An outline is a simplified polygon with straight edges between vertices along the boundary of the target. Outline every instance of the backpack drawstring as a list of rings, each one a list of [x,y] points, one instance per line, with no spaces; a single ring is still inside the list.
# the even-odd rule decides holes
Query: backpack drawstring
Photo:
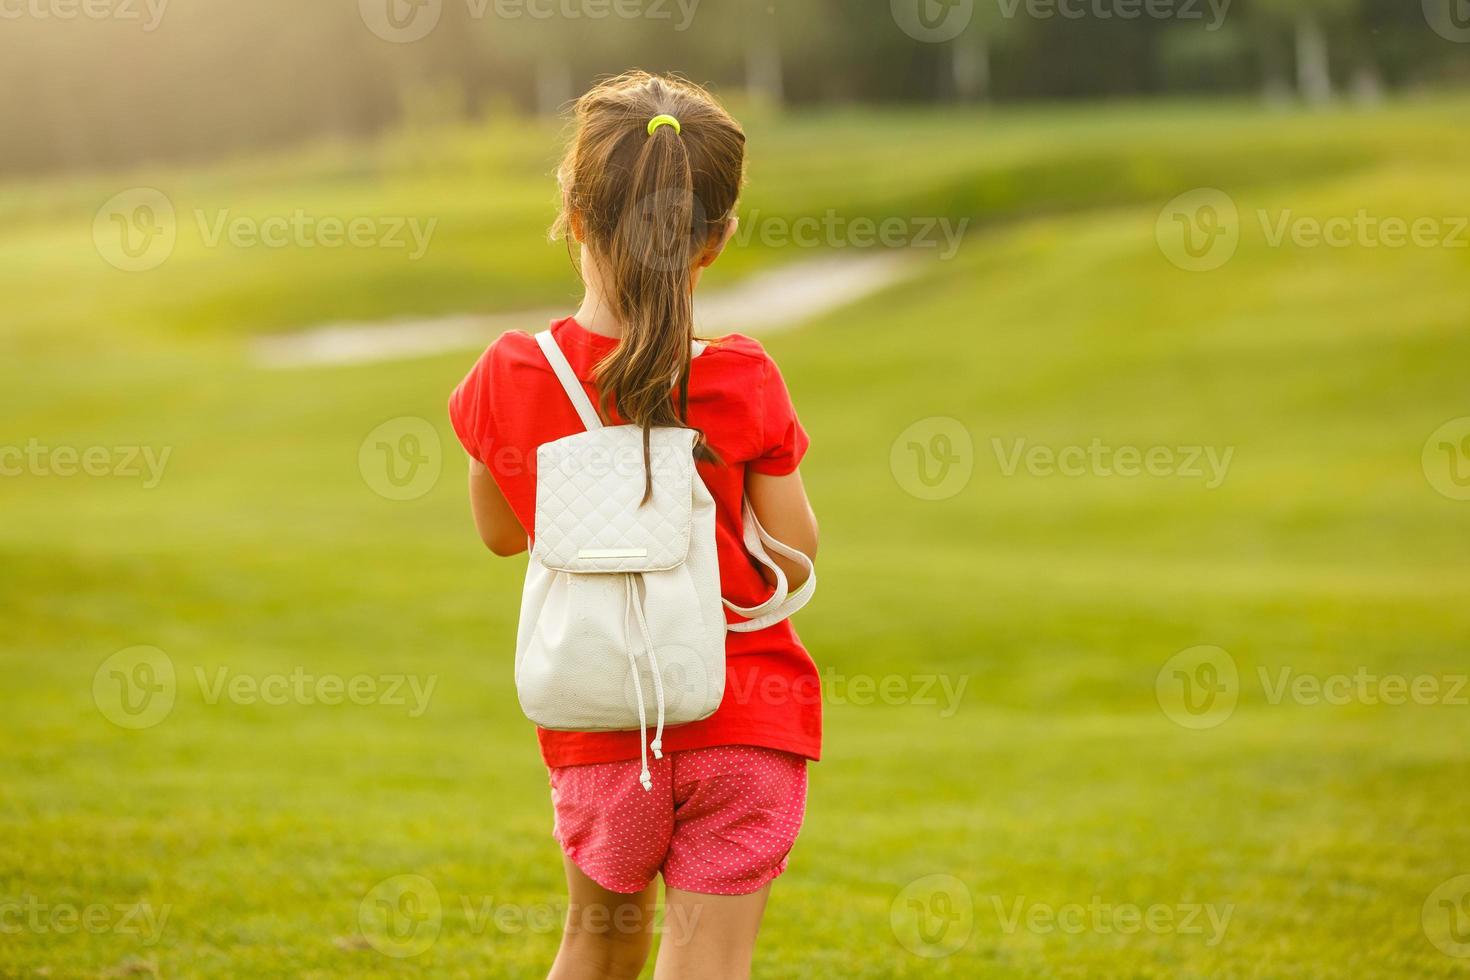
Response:
[[[647,739],[647,722],[638,664],[631,642],[628,646],[628,654],[638,706],[641,762],[640,783],[645,791],[650,791],[652,786],[647,754],[651,747],[656,760],[662,758],[662,737],[665,721],[665,698],[661,675],[654,650],[654,646],[641,601],[637,596],[635,573],[625,573],[625,581],[627,605],[639,627],[654,682],[657,716],[655,736],[651,742]]]

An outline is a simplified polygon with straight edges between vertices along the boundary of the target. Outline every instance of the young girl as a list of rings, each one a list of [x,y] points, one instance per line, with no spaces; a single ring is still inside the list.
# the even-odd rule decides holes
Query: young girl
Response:
[[[558,173],[564,204],[556,228],[578,242],[586,296],[575,315],[551,324],[552,335],[608,423],[694,428],[698,472],[715,499],[721,594],[742,607],[760,604],[772,591],[765,573],[742,546],[742,508],[746,497],[770,534],[809,556],[815,555],[818,530],[797,469],[808,443],[777,367],[757,342],[739,334],[695,343],[692,295],[703,271],[716,260],[736,229],[735,208],[744,173],[744,131],[705,90],[682,80],[633,72],[598,85],[576,103],[576,132]],[[649,954],[659,874],[665,881],[665,923],[654,976],[669,979],[747,977],[770,883],[781,874],[805,813],[806,763],[819,757],[821,718],[817,670],[787,620],[762,630],[727,634],[725,698],[711,717],[667,730],[648,792],[639,783],[640,734],[537,731],[543,758],[550,771],[555,836],[564,851],[570,910],[552,978],[637,977]],[[511,331],[492,344],[451,397],[449,415],[471,459],[470,492],[475,524],[486,546],[502,557],[524,552],[534,524],[537,446],[583,430],[578,416],[531,334]],[[808,574],[798,564],[774,555],[794,590]]]

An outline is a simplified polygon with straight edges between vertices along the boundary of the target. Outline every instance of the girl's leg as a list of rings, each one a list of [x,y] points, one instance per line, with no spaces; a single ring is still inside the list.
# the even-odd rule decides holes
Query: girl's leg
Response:
[[[757,935],[770,890],[770,883],[748,895],[730,896],[700,894],[670,887],[665,894],[664,930],[656,963],[655,980],[746,980],[749,976]]]
[[[569,906],[561,945],[547,980],[633,980],[638,977],[649,954],[657,893],[656,879],[639,893],[626,894],[609,891],[592,880],[569,859],[564,858],[569,894]]]

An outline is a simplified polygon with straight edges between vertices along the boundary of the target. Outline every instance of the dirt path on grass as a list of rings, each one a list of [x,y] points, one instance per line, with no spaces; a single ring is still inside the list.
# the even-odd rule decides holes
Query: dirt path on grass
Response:
[[[917,266],[910,256],[887,252],[813,259],[754,274],[731,286],[698,296],[695,315],[700,333],[707,336],[736,332],[762,335],[789,328],[829,311],[852,304],[913,274]],[[508,313],[444,316],[374,322],[347,322],[327,324],[300,332],[257,338],[250,347],[253,363],[268,369],[293,369],[390,361],[483,347],[508,329],[536,330],[568,310],[536,309]]]

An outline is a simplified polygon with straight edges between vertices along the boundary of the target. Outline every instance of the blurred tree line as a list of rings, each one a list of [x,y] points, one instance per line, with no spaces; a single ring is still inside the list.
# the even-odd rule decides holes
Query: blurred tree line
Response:
[[[160,159],[192,159],[328,136],[366,135],[398,121],[473,118],[500,113],[555,111],[594,77],[633,66],[676,71],[765,103],[935,103],[1205,93],[1260,96],[1277,103],[1377,99],[1390,90],[1452,84],[1470,79],[1470,0],[891,0],[585,0],[0,0],[0,171],[15,173],[89,168]]]

